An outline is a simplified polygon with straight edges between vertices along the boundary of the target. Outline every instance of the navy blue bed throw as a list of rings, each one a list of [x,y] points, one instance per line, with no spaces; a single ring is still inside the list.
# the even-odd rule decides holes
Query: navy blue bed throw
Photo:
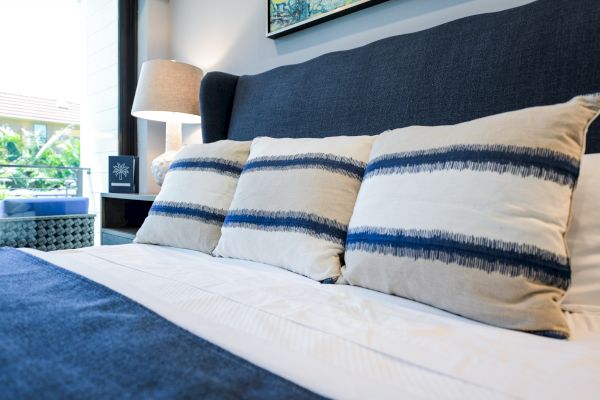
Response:
[[[250,363],[180,328],[135,302],[99,284],[16,249],[0,248],[0,399],[41,398],[84,398],[89,399],[130,398],[173,399],[177,398],[222,399],[318,398],[319,396]]]

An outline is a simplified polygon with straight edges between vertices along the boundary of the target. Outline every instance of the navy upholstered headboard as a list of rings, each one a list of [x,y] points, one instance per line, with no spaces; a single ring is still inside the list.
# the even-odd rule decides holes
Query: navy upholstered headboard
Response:
[[[287,137],[319,137],[341,135],[377,134],[385,130],[418,124],[425,125],[453,124],[484,116],[525,107],[566,101],[575,95],[600,92],[600,0],[539,0],[527,5],[495,13],[472,16],[416,33],[387,38],[356,49],[327,54],[300,64],[281,67],[256,75],[239,77],[217,72],[208,73],[201,82],[201,110],[204,141],[210,142],[222,139],[248,140],[258,136]],[[600,122],[596,122],[589,131],[587,152],[600,152]]]

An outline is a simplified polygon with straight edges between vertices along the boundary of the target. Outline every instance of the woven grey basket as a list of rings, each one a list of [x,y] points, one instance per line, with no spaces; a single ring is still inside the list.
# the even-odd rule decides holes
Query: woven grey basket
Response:
[[[94,226],[95,214],[76,214],[74,215],[19,217],[12,217],[0,218],[0,247],[26,247],[46,251],[81,248],[94,245]]]

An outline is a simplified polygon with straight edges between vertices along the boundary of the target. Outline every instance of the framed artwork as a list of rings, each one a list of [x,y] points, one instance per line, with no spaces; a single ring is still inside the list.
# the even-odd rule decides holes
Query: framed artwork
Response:
[[[285,35],[344,15],[385,1],[387,0],[267,0],[267,37],[274,39]]]

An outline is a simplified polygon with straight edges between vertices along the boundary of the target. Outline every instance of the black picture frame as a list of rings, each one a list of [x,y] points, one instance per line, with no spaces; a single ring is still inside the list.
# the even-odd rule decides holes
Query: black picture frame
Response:
[[[306,28],[334,19],[353,12],[358,11],[384,2],[388,0],[360,0],[355,3],[339,7],[328,12],[285,27],[271,32],[271,7],[270,9],[271,0],[265,0],[267,17],[266,32],[266,38],[275,39]],[[310,0],[301,0],[307,2]]]

